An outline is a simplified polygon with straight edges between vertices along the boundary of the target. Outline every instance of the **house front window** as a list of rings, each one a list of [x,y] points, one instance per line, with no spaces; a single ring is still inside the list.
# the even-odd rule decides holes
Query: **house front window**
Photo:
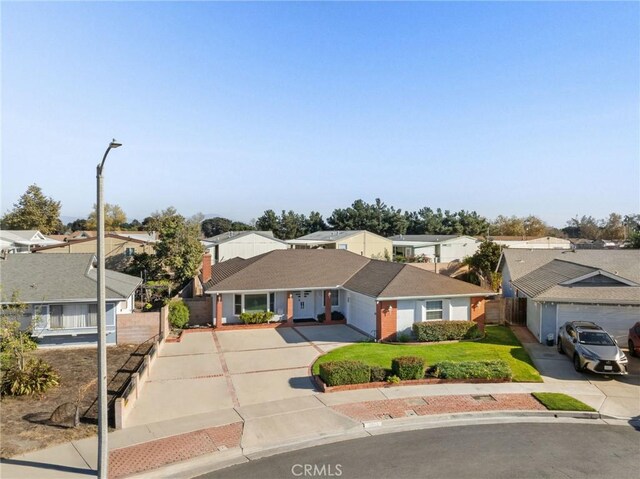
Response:
[[[426,301],[426,321],[433,320],[443,320],[443,303],[440,299],[439,301]]]
[[[265,294],[246,294],[244,297],[244,312],[262,312],[268,310],[268,296]]]
[[[238,294],[234,295],[234,314],[239,316],[242,312],[242,295]]]
[[[126,248],[125,251],[125,257],[133,257],[135,254],[135,248]]]
[[[50,305],[49,311],[50,325],[50,329],[69,329],[97,327],[97,305],[93,304],[66,304],[64,305]]]
[[[330,291],[331,297],[331,305],[332,307],[337,306],[339,306],[339,290],[332,290]],[[325,306],[325,297],[323,294],[323,306]]]

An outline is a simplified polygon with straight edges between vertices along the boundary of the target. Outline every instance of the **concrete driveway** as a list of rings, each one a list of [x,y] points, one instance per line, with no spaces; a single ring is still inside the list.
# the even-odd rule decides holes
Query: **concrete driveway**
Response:
[[[623,350],[629,359],[629,374],[625,376],[608,376],[587,372],[576,372],[571,360],[567,355],[558,353],[555,346],[551,347],[538,343],[526,328],[515,327],[514,331],[531,357],[536,367],[542,376],[545,383],[562,383],[570,387],[573,382],[577,392],[581,390],[580,385],[589,384],[594,386],[603,394],[598,396],[585,396],[579,393],[573,395],[577,398],[596,408],[600,413],[621,417],[640,417],[640,359],[631,357],[625,349]]]
[[[179,343],[165,343],[146,383],[127,421],[127,427],[226,409],[243,407],[266,402],[310,396],[316,393],[309,369],[317,357],[329,350],[365,339],[364,335],[345,325],[321,325],[286,328],[190,332],[184,333]]]

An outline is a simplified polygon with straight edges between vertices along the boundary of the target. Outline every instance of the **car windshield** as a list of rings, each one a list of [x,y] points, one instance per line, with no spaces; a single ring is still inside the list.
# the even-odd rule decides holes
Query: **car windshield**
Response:
[[[606,332],[579,332],[579,340],[581,344],[592,345],[597,345],[608,346],[615,345],[612,339]]]

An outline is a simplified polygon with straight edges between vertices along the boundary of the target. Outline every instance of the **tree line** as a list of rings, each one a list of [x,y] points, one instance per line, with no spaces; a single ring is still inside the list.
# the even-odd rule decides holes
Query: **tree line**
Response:
[[[575,217],[568,220],[565,227],[560,229],[551,226],[535,215],[522,217],[501,215],[491,220],[473,211],[462,210],[454,211],[438,208],[424,207],[414,211],[405,211],[386,204],[378,197],[371,204],[359,198],[348,207],[335,209],[325,220],[319,212],[313,211],[308,215],[290,210],[282,210],[279,214],[271,209],[266,210],[261,216],[247,223],[219,217],[204,220],[200,214],[193,218],[200,220],[200,231],[203,237],[210,237],[231,231],[258,230],[272,231],[277,238],[285,240],[324,230],[366,230],[385,237],[397,235],[419,234],[447,235],[536,237],[545,235],[570,238],[621,240],[634,238],[640,230],[640,214],[627,214],[611,213],[607,218],[597,219],[592,216]],[[64,226],[60,220],[61,203],[45,196],[40,187],[31,184],[11,210],[0,219],[0,226],[4,229],[37,229],[46,234],[51,234],[96,229],[95,206],[85,219],[79,219]],[[105,204],[105,227],[106,231],[125,230],[150,230],[155,223],[152,215],[141,220],[128,221],[125,212],[117,205]]]

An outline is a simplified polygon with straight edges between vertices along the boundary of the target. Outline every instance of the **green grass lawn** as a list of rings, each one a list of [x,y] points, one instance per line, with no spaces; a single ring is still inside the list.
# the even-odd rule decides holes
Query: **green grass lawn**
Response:
[[[392,359],[401,356],[418,356],[424,358],[428,366],[443,360],[460,361],[489,360],[501,359],[507,362],[513,371],[513,381],[520,382],[543,382],[527,353],[508,327],[500,326],[487,326],[485,338],[477,341],[466,341],[444,344],[425,344],[415,345],[371,343],[358,343],[336,349],[320,357],[313,365],[313,373],[318,374],[320,364],[329,361],[346,359],[359,360],[371,365],[375,365],[390,369]]]
[[[531,394],[549,410],[570,411],[585,411],[594,412],[594,409],[581,401],[562,393],[542,393],[539,392]]]

